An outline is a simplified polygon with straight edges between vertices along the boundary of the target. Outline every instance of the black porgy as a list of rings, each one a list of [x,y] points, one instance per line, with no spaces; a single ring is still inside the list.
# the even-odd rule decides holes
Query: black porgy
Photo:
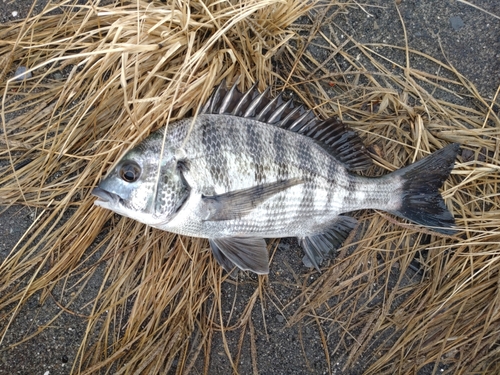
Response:
[[[342,244],[356,224],[356,219],[342,214],[361,209],[377,209],[386,211],[444,234],[454,234],[454,218],[446,207],[439,190],[453,168],[460,144],[452,144],[411,165],[381,177],[373,178],[359,176],[355,172],[368,168],[372,161],[359,136],[335,117],[320,121],[312,112],[277,97],[273,99],[267,98],[268,90],[260,94],[255,86],[243,94],[234,85],[229,90],[223,82],[214,92],[198,116],[174,122],[153,133],[122,157],[116,165],[93,191],[98,198],[94,204],[154,227],[174,233],[208,239],[215,258],[228,271],[236,267],[262,274],[270,272],[265,238],[297,237],[311,263],[318,269],[323,259]]]

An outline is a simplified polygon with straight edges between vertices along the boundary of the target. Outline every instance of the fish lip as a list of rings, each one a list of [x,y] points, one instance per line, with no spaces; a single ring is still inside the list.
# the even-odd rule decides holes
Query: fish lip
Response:
[[[92,191],[91,194],[97,197],[99,199],[95,201],[97,202],[102,203],[112,202],[118,200],[119,197],[117,195],[103,189],[99,187],[95,187]]]

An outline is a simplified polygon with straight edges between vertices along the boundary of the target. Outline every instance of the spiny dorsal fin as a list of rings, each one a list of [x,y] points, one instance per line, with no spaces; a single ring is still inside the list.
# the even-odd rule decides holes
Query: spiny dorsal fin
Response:
[[[302,134],[314,139],[338,160],[344,164],[350,171],[358,171],[368,169],[372,164],[372,160],[361,139],[356,132],[339,120],[335,118],[330,118],[312,127],[308,127],[308,129],[303,129]]]
[[[291,101],[286,102],[282,99],[281,94],[274,98],[268,98],[269,87],[262,94],[257,90],[258,81],[246,93],[241,93],[236,86],[238,81],[228,90],[224,79],[217,87],[201,111],[202,114],[224,114],[253,119],[259,121],[271,124],[294,131],[302,128],[307,124],[311,125],[320,122],[310,110],[306,110],[301,106],[295,107]]]
[[[224,79],[216,89],[203,108],[201,113],[208,114],[224,114],[247,118],[275,125],[297,133],[305,135],[315,140],[334,157],[345,165],[348,170],[355,171],[364,170],[372,165],[372,160],[356,132],[336,118],[332,118],[322,121],[317,118],[311,110],[307,110],[300,106],[295,106],[291,100],[286,102],[282,99],[281,94],[274,98],[268,98],[269,87],[262,94],[257,90],[258,81],[245,93],[240,92],[237,88],[238,79],[229,90]]]

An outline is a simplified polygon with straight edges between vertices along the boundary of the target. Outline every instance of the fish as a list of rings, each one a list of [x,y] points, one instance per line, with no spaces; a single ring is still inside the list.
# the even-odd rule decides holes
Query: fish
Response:
[[[322,262],[341,246],[357,224],[357,220],[347,213],[364,209],[382,210],[447,236],[456,233],[454,217],[447,207],[439,190],[452,171],[460,145],[453,143],[410,165],[380,177],[365,177],[358,174],[373,164],[370,154],[357,133],[337,118],[319,119],[312,111],[284,99],[281,94],[273,98],[269,96],[269,88],[259,93],[256,82],[248,91],[240,92],[236,83],[230,87],[223,81],[214,91],[197,116],[172,122],[152,133],[122,156],[108,174],[91,192],[97,197],[95,205],[162,230],[182,235],[207,239],[215,259],[229,273],[235,268],[260,274],[269,274],[269,258],[265,238],[296,237],[305,253],[305,259],[319,271]]]

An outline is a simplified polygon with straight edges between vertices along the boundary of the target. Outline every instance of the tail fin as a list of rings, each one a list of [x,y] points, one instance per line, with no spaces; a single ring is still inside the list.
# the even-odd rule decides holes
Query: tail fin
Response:
[[[434,231],[449,235],[457,232],[453,227],[455,223],[453,216],[447,208],[441,195],[438,190],[441,188],[453,168],[460,144],[454,143],[413,164],[399,170],[393,173],[394,176],[398,176],[403,179],[403,194],[401,208],[392,213],[421,225],[432,227]]]

